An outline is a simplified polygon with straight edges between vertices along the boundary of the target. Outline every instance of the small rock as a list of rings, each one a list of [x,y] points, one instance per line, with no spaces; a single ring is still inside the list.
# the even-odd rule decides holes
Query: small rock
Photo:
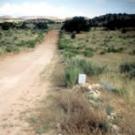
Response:
[[[91,87],[94,89],[99,90],[103,87],[99,84],[92,84]]]
[[[112,125],[112,132],[113,132],[118,135],[120,131],[120,128],[116,125]]]
[[[114,120],[117,116],[116,112],[112,112],[111,114],[107,116],[108,118],[108,120]]]
[[[60,133],[59,133],[58,135],[64,135]]]
[[[61,124],[59,123],[57,123],[56,127],[59,133],[60,132],[62,131],[61,128]]]
[[[92,90],[88,93],[94,98],[99,98],[101,94],[100,93],[100,92],[96,90]]]

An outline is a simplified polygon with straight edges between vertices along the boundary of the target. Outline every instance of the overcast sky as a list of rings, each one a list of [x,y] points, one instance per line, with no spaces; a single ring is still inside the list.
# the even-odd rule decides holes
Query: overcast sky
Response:
[[[102,15],[108,13],[135,13],[135,0],[0,0],[0,16],[7,15],[16,17],[17,16],[53,16],[62,18],[74,16],[79,16],[94,17],[100,15]]]

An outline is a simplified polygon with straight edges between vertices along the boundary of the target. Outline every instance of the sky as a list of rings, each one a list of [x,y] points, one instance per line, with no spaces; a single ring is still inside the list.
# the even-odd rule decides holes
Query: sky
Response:
[[[49,16],[63,18],[75,16],[83,16],[90,17],[90,18],[108,13],[130,13],[135,14],[135,0],[0,0],[0,16],[2,16],[6,15],[15,17],[26,16]]]

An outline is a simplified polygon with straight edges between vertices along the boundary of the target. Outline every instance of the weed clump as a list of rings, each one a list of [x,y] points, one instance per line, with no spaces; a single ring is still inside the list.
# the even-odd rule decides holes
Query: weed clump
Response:
[[[89,76],[98,75],[102,73],[104,71],[105,67],[101,67],[87,60],[79,58],[74,58],[72,59],[67,61],[67,66],[65,70],[65,82],[66,86],[71,87],[75,85],[76,84],[79,73],[83,73],[88,75]]]
[[[33,48],[37,45],[36,44],[43,40],[44,36],[44,31],[34,30],[28,30],[24,29],[26,30],[18,29],[11,29],[4,31],[5,30],[1,31],[2,35],[1,33],[0,46],[0,54],[9,53],[15,52],[19,52],[21,50],[25,48]]]
[[[77,38],[76,37],[76,32],[72,32],[71,37],[73,39]]]
[[[120,72],[125,74],[131,79],[135,78],[135,63],[123,63],[125,64],[121,64],[120,67]]]
[[[110,48],[109,46],[106,50],[106,52],[111,53],[118,53],[123,51],[123,48],[122,47],[118,48],[116,48],[112,46]]]
[[[94,54],[92,49],[85,49],[83,52],[84,56],[88,57],[92,57]]]
[[[99,133],[103,134],[107,132],[108,130],[106,119],[106,117],[104,113],[97,109],[91,108],[91,107],[88,101],[83,95],[82,93],[76,92],[68,92],[60,95],[55,99],[57,104],[57,108],[59,108],[61,112],[63,112],[62,118],[60,122],[61,127],[62,131],[66,134],[77,134],[77,133],[89,135],[87,134],[91,133]]]
[[[66,86],[71,87],[77,83],[77,79],[80,72],[80,69],[77,67],[68,67],[67,69],[66,67],[65,74],[65,82]]]
[[[49,98],[48,96],[47,106],[43,105],[42,107],[38,109],[38,112],[36,117],[30,119],[30,121],[36,132],[42,134],[49,130],[53,128],[55,131],[55,133],[60,133],[66,135],[83,135],[81,134],[90,135],[88,134],[94,135],[101,134],[99,135],[104,135],[108,133],[110,129],[108,120],[107,119],[106,113],[98,108],[93,108],[83,93],[79,91],[59,91],[59,93],[56,93],[52,95],[50,95],[51,101],[52,102],[49,102]]]

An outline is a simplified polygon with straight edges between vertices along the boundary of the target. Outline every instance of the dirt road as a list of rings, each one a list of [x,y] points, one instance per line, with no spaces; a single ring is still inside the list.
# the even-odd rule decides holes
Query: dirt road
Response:
[[[4,58],[0,59],[0,135],[30,135],[28,134],[33,135],[33,133],[28,133],[26,134],[27,127],[27,123],[24,123],[23,120],[20,120],[20,114],[24,112],[26,110],[32,107],[34,103],[44,95],[45,95],[48,88],[49,82],[45,82],[42,84],[40,80],[40,74],[42,71],[51,61],[52,60],[56,50],[56,46],[58,38],[58,32],[56,31],[50,31],[45,37],[45,38],[42,44],[37,46],[33,51],[18,54],[11,57],[8,56]],[[50,69],[48,69],[48,73]]]

